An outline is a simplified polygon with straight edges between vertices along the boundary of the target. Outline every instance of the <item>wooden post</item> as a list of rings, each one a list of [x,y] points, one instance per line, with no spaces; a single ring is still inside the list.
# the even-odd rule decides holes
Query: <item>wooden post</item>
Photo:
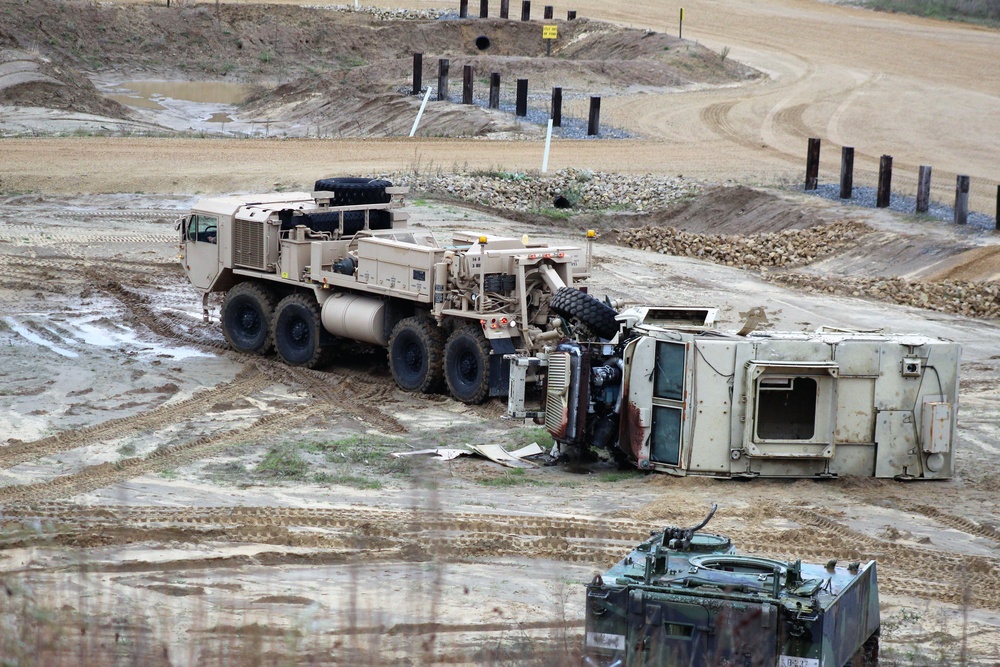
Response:
[[[422,53],[413,53],[412,94],[414,95],[419,95],[422,87]]]
[[[931,166],[919,166],[917,195],[916,200],[916,213],[927,213],[929,209],[932,170]]]
[[[528,83],[528,79],[517,79],[516,90],[516,116],[523,117],[527,116],[527,105]]]
[[[490,89],[488,106],[492,109],[499,109],[500,84],[500,73],[494,71],[490,76]]]
[[[444,101],[448,100],[448,85],[449,63],[449,59],[439,59],[438,85],[437,96],[438,101]]]
[[[954,210],[954,220],[955,224],[966,224],[968,216],[968,204],[970,185],[970,177],[967,175],[958,175],[956,181],[956,194]]]
[[[808,142],[806,172],[804,189],[808,191],[817,189],[820,152],[820,138],[809,138]]]
[[[578,13],[574,10],[570,10],[568,11],[567,12],[567,21],[571,21],[576,19]]]
[[[530,0],[522,0],[522,6],[521,21],[530,21]]]
[[[552,87],[551,116],[554,127],[561,127],[562,87]]]
[[[683,28],[684,12],[683,6],[681,7],[679,13],[679,24],[678,39],[682,39]]]
[[[501,0],[500,9],[500,19],[509,19],[509,0]]]
[[[468,105],[473,104],[473,65],[468,64],[463,67],[463,98],[462,103]]]
[[[468,18],[468,0],[460,0],[460,18]]]
[[[997,190],[997,201],[995,223],[995,230],[1000,232],[1000,185],[998,185]]]
[[[601,98],[598,96],[592,96],[590,99],[590,107],[588,127],[588,136],[594,136],[599,134],[600,107],[601,103]]]
[[[882,155],[880,159],[879,174],[876,206],[879,208],[885,208],[889,207],[891,199],[892,156],[886,155]]]
[[[543,9],[543,18],[547,20],[553,19],[554,9],[553,5],[545,5]]]
[[[480,18],[488,18],[489,14],[489,0],[480,0]]]
[[[853,192],[854,151],[854,147],[843,146],[842,149],[842,160],[840,178],[840,199],[851,199]]]

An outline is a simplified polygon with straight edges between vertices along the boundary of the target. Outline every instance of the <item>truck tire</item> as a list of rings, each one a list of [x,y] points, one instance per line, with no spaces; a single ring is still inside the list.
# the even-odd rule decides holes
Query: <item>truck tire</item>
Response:
[[[237,284],[227,292],[222,305],[221,318],[223,334],[226,340],[234,350],[250,354],[265,355],[273,349],[273,341],[271,327],[276,300],[272,290],[261,284],[250,280]]]
[[[455,330],[447,340],[444,350],[445,379],[451,395],[457,400],[467,404],[478,404],[483,402],[489,394],[490,353],[491,347],[479,327],[469,326]]]
[[[334,197],[330,204],[335,206],[386,203],[392,198],[384,192],[386,187],[391,187],[392,183],[386,180],[346,177],[316,180],[314,187],[315,191],[329,191],[334,193]]]
[[[444,343],[442,331],[431,317],[413,316],[401,320],[394,328],[390,337],[388,353],[390,369],[397,385],[404,390],[423,393],[433,393],[440,390],[443,378],[442,361]]]
[[[616,320],[617,312],[611,307],[597,299],[577,289],[569,287],[562,287],[556,291],[551,300],[551,309],[564,317],[577,320],[588,327],[592,332],[605,339],[612,339],[619,332],[619,324]]]
[[[272,334],[277,355],[287,364],[294,366],[303,366],[311,369],[321,365],[325,360],[324,348],[321,342],[322,328],[320,308],[313,295],[298,293],[286,297],[279,302],[274,312]]]

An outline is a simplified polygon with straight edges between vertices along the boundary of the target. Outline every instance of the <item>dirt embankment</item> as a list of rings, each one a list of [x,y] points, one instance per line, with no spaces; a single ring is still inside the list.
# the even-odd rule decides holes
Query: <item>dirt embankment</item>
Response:
[[[560,85],[570,95],[622,93],[635,87],[658,88],[731,82],[757,76],[757,72],[699,46],[660,33],[622,28],[585,19],[559,23],[560,35],[548,57],[537,23],[501,20],[432,20],[409,14],[388,20],[382,15],[304,7],[224,4],[216,8],[204,5],[174,7],[42,1],[28,3],[0,0],[0,8],[10,20],[0,43],[34,51],[66,70],[74,69],[118,77],[227,78],[262,84],[243,110],[244,116],[316,127],[315,132],[333,136],[390,136],[408,133],[420,99],[406,94],[412,86],[412,53],[424,53],[423,82],[437,85],[438,58],[450,59],[452,89],[461,86],[463,67],[473,66],[480,98],[484,98],[490,72],[500,73],[504,96],[511,96],[516,78],[529,78],[534,94]],[[501,133],[538,133],[534,125],[523,126],[510,116],[471,105],[431,105],[421,132],[436,136],[471,136]],[[74,107],[72,98],[51,102],[49,88],[36,86],[32,95],[10,103],[101,113],[101,107],[90,98]],[[113,116],[122,117],[122,109],[109,107]],[[274,90],[269,85],[274,81],[284,82]]]
[[[46,108],[68,110],[114,118],[127,118],[130,112],[121,105],[101,95],[87,78],[71,68],[55,64],[39,54],[16,49],[0,49],[0,105]]]

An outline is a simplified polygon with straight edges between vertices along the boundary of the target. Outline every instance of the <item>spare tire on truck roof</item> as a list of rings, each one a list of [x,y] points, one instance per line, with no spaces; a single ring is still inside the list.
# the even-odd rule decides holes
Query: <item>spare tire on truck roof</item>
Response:
[[[385,192],[386,187],[391,187],[392,183],[388,180],[351,177],[338,177],[317,180],[314,187],[314,191],[327,191],[335,193],[330,205],[337,206],[388,203],[392,197]]]

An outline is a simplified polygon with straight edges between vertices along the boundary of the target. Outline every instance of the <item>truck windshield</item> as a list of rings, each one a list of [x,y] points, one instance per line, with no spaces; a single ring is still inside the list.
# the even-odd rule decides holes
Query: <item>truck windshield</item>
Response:
[[[188,222],[187,231],[187,240],[197,242],[217,243],[217,236],[218,218],[214,216],[209,216],[201,214],[192,214]]]

